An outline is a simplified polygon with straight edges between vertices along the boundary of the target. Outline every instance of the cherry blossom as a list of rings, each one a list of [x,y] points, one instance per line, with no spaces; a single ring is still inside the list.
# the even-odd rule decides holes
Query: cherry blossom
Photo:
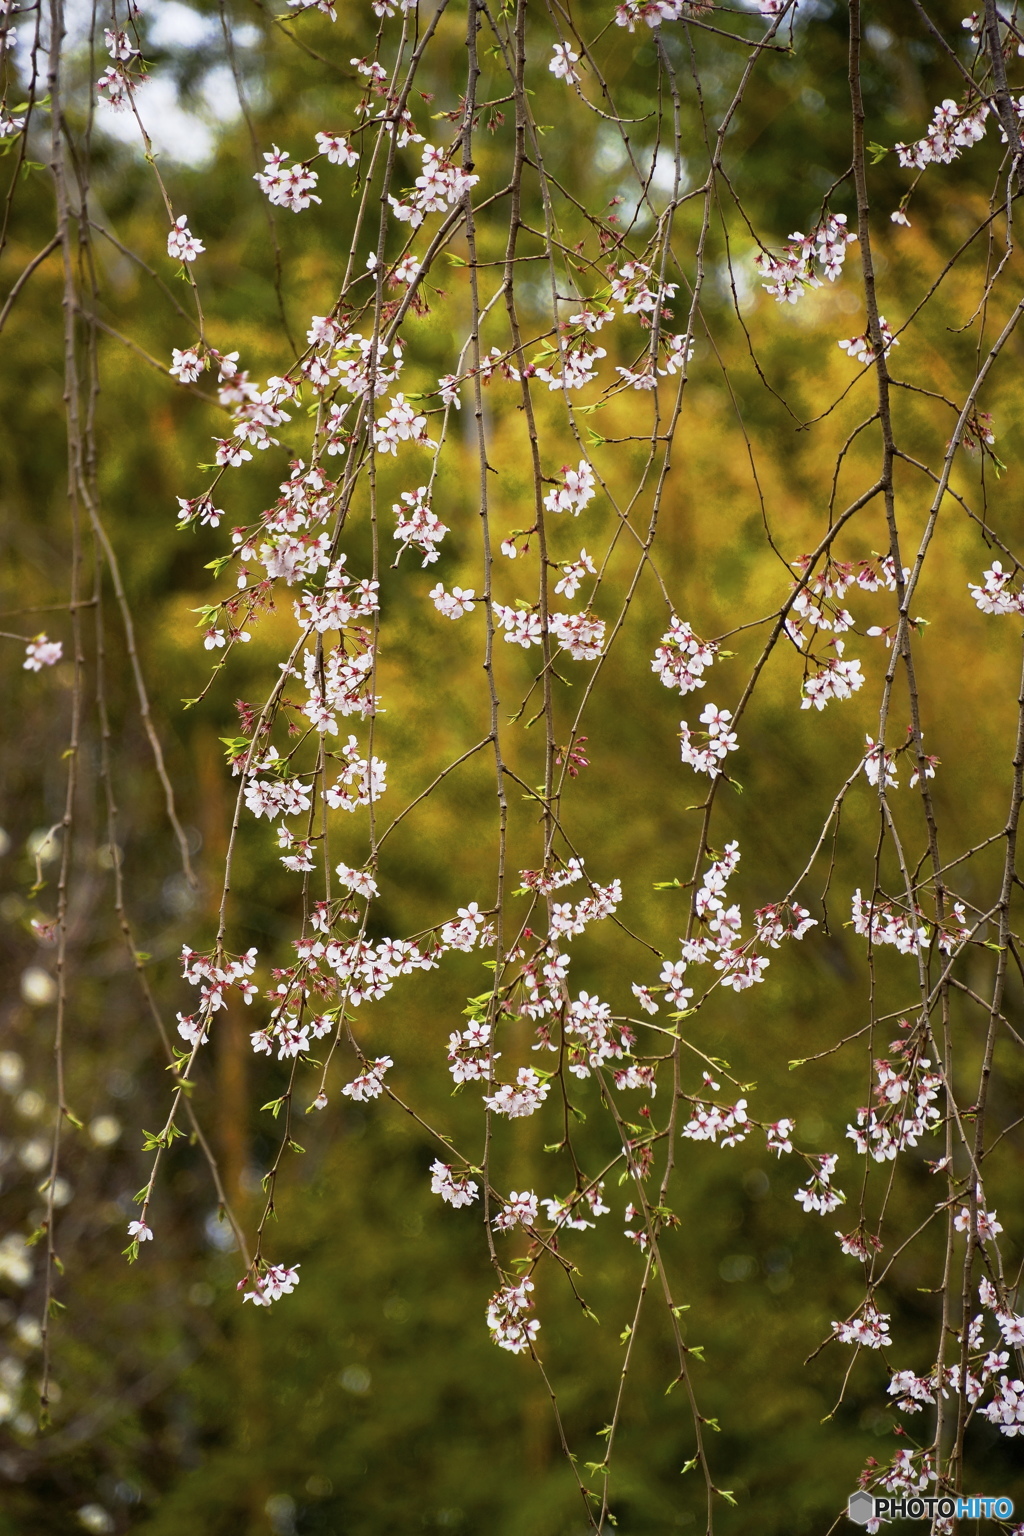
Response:
[[[822,281],[813,268],[816,262],[825,278],[834,282],[842,270],[848,244],[857,240],[858,236],[847,229],[847,219],[845,214],[828,214],[809,236],[795,231],[779,258],[764,250],[755,255],[754,264],[767,280],[762,286],[780,303],[796,303],[807,289],[822,286]]]
[[[350,734],[341,755],[346,765],[339,779],[324,791],[324,799],[332,809],[343,809],[353,813],[359,806],[367,806],[381,797],[386,791],[386,763],[375,756],[368,759],[361,756],[357,738]]]
[[[863,686],[864,680],[859,660],[847,661],[842,659],[846,643],[835,639],[831,644],[836,654],[835,659],[828,659],[817,672],[805,678],[803,685],[802,710],[813,707],[820,711],[833,699],[846,700]]]
[[[983,1243],[989,1240],[994,1240],[1003,1229],[995,1211],[989,1212],[983,1206],[979,1205],[976,1212],[976,1229],[979,1242]],[[954,1217],[954,1227],[961,1232],[970,1232],[972,1225],[972,1218],[970,1208],[965,1206],[960,1208]]]
[[[544,507],[551,512],[571,511],[574,516],[578,516],[594,498],[596,481],[592,468],[585,460],[581,460],[576,470],[563,466],[563,480],[555,489],[544,496]]]
[[[719,648],[716,642],[704,642],[696,636],[688,623],[673,615],[669,629],[662,637],[656,649],[651,668],[665,687],[677,689],[683,695],[706,685],[702,674],[714,661]]]
[[[330,163],[351,166],[357,163],[359,158],[358,152],[353,149],[344,136],[318,132],[315,137],[321,153],[325,154]]]
[[[262,1275],[257,1275],[252,1281],[252,1290],[243,1294],[243,1301],[251,1301],[258,1306],[268,1306],[285,1295],[291,1294],[299,1282],[297,1271],[300,1266],[296,1265],[289,1267],[278,1265],[268,1265]],[[243,1280],[242,1287],[247,1283]]]
[[[741,994],[764,981],[769,965],[787,962],[786,943],[825,933],[837,906],[851,897],[850,926],[871,952],[884,945],[915,962],[905,968],[885,958],[871,996],[868,1031],[850,1032],[869,1052],[863,1094],[840,1111],[869,1190],[882,1189],[905,1161],[941,1177],[928,1203],[969,1240],[960,1250],[990,1269],[979,1290],[982,1314],[954,1324],[944,1363],[893,1372],[889,1404],[904,1415],[957,1394],[1006,1435],[1024,1433],[1024,1386],[1010,1375],[1010,1351],[1024,1347],[1024,1321],[1006,1287],[995,1246],[1003,1229],[979,1189],[965,1195],[950,1149],[925,1162],[923,1139],[946,1126],[962,1137],[931,1037],[934,990],[886,1046],[876,1029],[890,970],[932,988],[955,982],[986,944],[1007,953],[989,898],[964,880],[962,899],[923,863],[905,891],[887,845],[867,877],[893,886],[836,892],[843,876],[838,862],[824,884],[821,920],[796,898],[819,900],[819,873],[841,837],[873,802],[876,821],[892,812],[926,817],[929,804],[887,793],[899,789],[899,757],[908,755],[910,786],[933,779],[938,759],[925,755],[918,725],[896,746],[889,685],[902,689],[901,672],[926,620],[910,618],[904,591],[924,554],[914,546],[902,571],[863,540],[888,539],[876,520],[840,520],[826,494],[807,504],[815,529],[802,536],[813,551],[766,576],[771,595],[735,616],[723,612],[721,640],[704,640],[674,610],[673,564],[650,550],[662,514],[659,455],[677,428],[671,411],[694,396],[685,388],[695,358],[696,388],[708,357],[719,351],[714,310],[703,284],[703,242],[694,265],[691,224],[651,205],[684,196],[707,215],[715,176],[703,187],[675,160],[663,113],[649,175],[632,160],[613,174],[613,197],[578,223],[559,224],[564,189],[546,179],[546,255],[559,254],[555,288],[538,275],[532,246],[517,253],[511,265],[463,254],[476,219],[504,198],[502,95],[480,109],[495,134],[485,154],[468,96],[430,119],[446,142],[427,143],[411,113],[432,98],[412,81],[430,31],[420,29],[414,0],[370,0],[380,23],[371,58],[350,59],[348,115],[317,129],[308,160],[273,146],[253,179],[272,205],[300,212],[320,202],[318,162],[358,169],[353,243],[334,288],[316,289],[323,315],[294,310],[295,295],[284,294],[306,348],[297,355],[277,347],[265,381],[208,340],[225,317],[212,306],[196,310],[198,341],[172,350],[168,378],[192,387],[209,371],[222,419],[213,466],[177,500],[179,528],[217,530],[227,513],[241,521],[208,568],[223,585],[198,609],[197,652],[225,682],[239,646],[273,612],[261,634],[277,645],[264,702],[236,702],[242,735],[224,737],[245,813],[243,831],[291,882],[301,921],[275,941],[264,992],[255,984],[256,954],[182,952],[184,981],[194,994],[176,1015],[179,1065],[210,1042],[217,1017],[240,998],[252,1008],[254,1069],[292,1080],[311,1109],[364,1104],[389,1092],[396,1011],[374,1007],[419,973],[449,966],[454,977],[487,968],[462,1010],[463,990],[440,1014],[432,1067],[461,1099],[451,1121],[421,1122],[452,1161],[429,1166],[432,1192],[460,1209],[481,1199],[492,1231],[484,1234],[500,1272],[486,1324],[495,1343],[513,1353],[530,1352],[540,1324],[533,1315],[533,1267],[564,1259],[558,1244],[574,1245],[606,1213],[602,1178],[630,1183],[624,1231],[651,1265],[659,1233],[676,1219],[662,1204],[680,1138],[689,1161],[747,1142],[747,1156],[803,1157],[807,1179],[793,1196],[805,1212],[828,1215],[847,1199],[834,1183],[837,1157],[799,1149],[797,1089],[766,1118],[739,1068],[697,1055],[709,1047],[704,1025],[735,1014],[737,1037],[745,1039]],[[822,803],[834,807],[818,842],[790,850],[774,873],[763,862],[750,888],[766,886],[752,917],[734,882],[740,855],[727,767],[739,742],[733,710],[708,702],[695,725],[679,721],[680,760],[709,781],[667,857],[680,860],[658,882],[666,904],[662,932],[679,936],[636,951],[648,955],[646,981],[612,965],[635,917],[615,921],[624,892],[598,847],[579,846],[588,817],[569,814],[574,782],[595,752],[582,710],[606,672],[607,638],[624,635],[611,663],[636,668],[629,627],[643,602],[665,601],[651,671],[680,697],[707,687],[707,672],[737,645],[736,711],[744,710],[763,663],[751,674],[749,642],[802,658],[801,711],[849,701],[846,723],[862,741]],[[530,863],[506,906],[507,887],[483,883],[424,916],[412,938],[385,934],[387,897],[403,866],[383,840],[417,802],[419,781],[383,828],[373,808],[388,788],[382,740],[402,742],[412,679],[445,708],[447,677],[396,674],[421,651],[434,670],[439,639],[485,661],[493,708],[482,746],[494,749],[509,804],[524,789],[533,841],[528,852],[502,819],[502,872]],[[536,34],[526,56],[535,84],[585,124],[589,107],[578,88],[603,36],[624,47],[616,27],[641,36],[673,22],[702,19],[706,0],[611,0],[591,44]],[[782,305],[839,280],[864,212],[833,213],[827,199],[809,227],[765,247],[746,218],[735,229],[752,240],[762,290]],[[895,146],[901,167],[951,162],[984,136],[995,99],[980,16],[967,20],[977,85],[960,102],[943,101],[917,144]],[[540,1199],[514,1156],[553,1125],[566,1152],[570,1114],[614,1113],[617,1133],[606,1162],[589,1166],[584,1138],[554,1185],[569,1192]],[[848,1277],[862,1273],[868,1293],[852,1317],[832,1324],[831,1338],[878,1351],[892,1344],[874,1289],[874,1195],[863,1196],[848,1233],[835,1232],[841,1253],[866,1266],[861,1273],[830,1253]],[[994,513],[990,523],[985,482],[986,545],[1003,551],[959,603],[969,613],[1024,615],[1020,573]],[[958,409],[965,471],[999,468],[990,415],[978,409],[980,379],[948,385]],[[149,67],[115,19],[104,34],[111,62],[95,90],[114,108],[130,107]],[[861,1485],[906,1491],[938,1476],[926,1453],[901,1449],[886,1468],[872,1464]],[[859,660],[845,658],[850,633],[885,639],[888,670],[877,669],[887,713],[857,697],[867,680]],[[461,578],[484,584],[468,589],[393,573],[407,552],[435,567],[451,529]],[[264,1307],[295,1289],[298,1272],[266,1263],[258,1248],[244,1298]],[[867,333],[837,342],[849,359],[867,366],[899,343],[883,316]],[[505,424],[524,419],[540,471],[524,499]],[[760,0],[728,23],[760,36],[757,14],[770,23],[796,13],[796,0]],[[609,504],[577,555],[563,515],[582,516],[607,484]],[[204,249],[180,214],[168,235],[168,256],[193,264]],[[484,1118],[486,1158],[477,1168],[457,1140],[463,1116]],[[462,472],[466,443],[479,431],[480,477],[494,488],[491,506]],[[731,581],[703,601],[700,570],[689,576],[691,611],[718,614]],[[44,634],[29,642],[24,667],[37,672],[62,656]],[[637,580],[651,585],[622,604],[622,553],[638,554]],[[746,274],[720,274],[745,311],[758,283]],[[764,752],[765,715],[744,714],[749,753]],[[349,1043],[356,1075],[340,1085],[336,1044]],[[522,717],[539,726],[521,752],[507,745]],[[633,448],[651,434],[648,466],[630,481]],[[455,620],[484,608],[474,623],[451,631],[437,624],[423,594],[440,616]],[[533,526],[503,532],[533,493],[544,507],[524,514]],[[775,306],[753,304],[751,325],[778,324]],[[335,0],[288,0],[335,20]],[[150,1240],[145,1203],[128,1236]],[[0,139],[23,129],[25,119],[0,116]],[[908,226],[909,190],[889,218]],[[288,470],[258,474],[286,451]],[[1008,111],[1024,123],[1024,100],[1011,96]],[[494,548],[517,564],[493,569]],[[595,663],[581,680],[570,661]],[[544,144],[529,140],[530,167]]]
[[[962,107],[948,97],[934,111],[932,120],[924,136],[912,145],[899,143],[895,147],[900,166],[920,169],[934,162],[948,164],[959,157],[964,148],[972,146],[984,137],[989,109],[988,103],[979,102],[972,108]]]
[[[200,355],[195,347],[182,350],[176,348],[172,349],[172,364],[169,370],[170,375],[177,378],[184,384],[193,383],[199,378],[200,374],[208,365],[208,359]]]
[[[456,1208],[471,1204],[478,1198],[479,1190],[476,1183],[464,1175],[455,1175],[450,1165],[443,1164],[438,1159],[431,1166],[431,1189],[433,1193],[441,1195],[442,1199]]]
[[[240,467],[243,463],[252,459],[252,452],[235,441],[224,439],[215,439],[216,449],[215,460],[218,466]]]
[[[244,790],[245,804],[257,819],[265,815],[270,821],[283,814],[296,814],[310,809],[310,790],[299,777],[288,780],[262,780],[254,777],[247,780]]]
[[[700,719],[707,729],[698,733],[707,743],[702,747],[695,746],[687,721],[680,721],[681,760],[696,771],[706,773],[713,779],[724,771],[722,766],[728,754],[739,749],[736,734],[730,730],[731,712],[709,703],[701,713]],[[704,686],[699,681],[696,686]]]
[[[518,644],[526,649],[533,645],[541,645],[543,632],[540,615],[530,610],[518,610],[506,605],[493,604],[494,617],[505,632],[504,637],[505,643]]]
[[[481,1021],[474,1021],[463,1032],[453,1031],[449,1037],[448,1059],[449,1069],[456,1084],[487,1079],[490,1075],[492,1063],[500,1058],[501,1053],[493,1050],[491,1044],[492,1030],[490,1025]]]
[[[983,586],[967,583],[979,610],[988,614],[1024,613],[1024,596],[1010,584],[1016,578],[1004,570],[1000,561],[993,561],[992,566],[983,573]]]
[[[50,641],[45,633],[40,633],[26,644],[26,657],[23,663],[23,669],[38,672],[45,666],[53,666],[63,657],[62,641]]]
[[[422,150],[422,172],[405,202],[389,194],[388,200],[395,218],[400,222],[407,222],[414,228],[422,224],[426,215],[445,211],[459,203],[479,180],[479,176],[464,171],[447,160],[445,152],[428,142],[424,142]]]
[[[596,1185],[584,1190],[582,1196],[571,1196],[564,1199],[556,1198],[543,1198],[540,1203],[544,1206],[549,1220],[555,1227],[581,1231],[592,1229],[595,1223],[579,1213],[584,1210],[596,1218],[609,1213],[611,1208],[603,1202],[604,1183],[600,1182]]]
[[[890,1320],[889,1315],[879,1312],[871,1301],[865,1303],[859,1314],[847,1323],[832,1322],[834,1334],[840,1343],[854,1344],[874,1349],[891,1347],[892,1341],[888,1331]]]
[[[113,30],[109,28],[104,28],[104,41],[111,59],[127,62],[138,55],[139,50],[132,45],[126,32],[122,30]]]
[[[558,640],[560,648],[567,651],[575,660],[594,660],[602,654],[605,631],[605,622],[585,613],[573,614],[553,613],[550,617],[550,632]]]
[[[858,361],[866,365],[873,361],[875,354],[875,348],[869,336],[865,334],[841,341],[836,344],[853,360]],[[887,355],[892,348],[900,344],[898,339],[893,334],[884,316],[879,315],[878,322],[883,354]]]
[[[776,1153],[781,1160],[782,1153],[789,1153],[793,1152],[792,1134],[796,1123],[786,1117],[765,1127],[766,1136],[768,1149]]]
[[[484,1095],[483,1103],[496,1113],[513,1118],[530,1117],[545,1100],[550,1090],[550,1083],[541,1076],[536,1069],[524,1067],[518,1070],[515,1084],[500,1084],[493,1095]]]
[[[871,939],[872,944],[893,945],[900,953],[917,955],[929,939],[929,930],[918,921],[918,914],[910,915],[901,911],[884,898],[878,897],[866,904],[858,887],[852,897],[852,920],[855,931]]]
[[[573,599],[586,574],[596,574],[596,569],[592,560],[585,549],[581,549],[578,559],[574,562],[563,564],[561,568],[563,574],[555,586],[555,592],[564,595],[569,602]]]
[[[630,988],[644,1011],[652,1015],[656,1014],[659,1010],[659,1005],[647,987],[633,983]],[[688,994],[692,997],[692,988]]]
[[[473,589],[464,590],[456,585],[449,594],[439,582],[429,593],[430,598],[439,612],[448,619],[455,620],[475,609],[475,593]]]
[[[503,1207],[493,1219],[492,1224],[498,1231],[506,1231],[518,1226],[531,1227],[536,1224],[538,1213],[538,1201],[536,1195],[531,1191],[516,1192],[512,1191]]]
[[[96,82],[97,99],[104,101],[115,111],[120,112],[129,110],[131,106],[132,82],[119,68],[108,66]]]
[[[531,1294],[534,1288],[531,1280],[523,1279],[516,1285],[507,1285],[493,1295],[487,1308],[487,1325],[493,1340],[499,1347],[514,1353],[520,1353],[529,1349],[540,1328],[539,1320],[532,1318],[526,1318],[526,1314],[533,1305]]]
[[[644,21],[649,28],[656,29],[666,20],[678,20],[684,13],[686,0],[624,0],[616,9],[615,16],[616,24],[633,32],[638,22]]]
[[[375,879],[366,871],[358,871],[350,868],[345,863],[339,863],[336,867],[336,873],[345,888],[369,899],[378,896],[378,889]]]
[[[823,1215],[828,1214],[845,1201],[846,1197],[842,1191],[832,1186],[831,1177],[838,1160],[836,1155],[826,1155],[813,1159],[818,1165],[803,1188],[797,1191],[794,1197],[802,1206],[805,1212],[816,1212]]]
[[[283,164],[290,158],[290,154],[274,145],[271,153],[264,153],[264,170],[254,174],[254,178],[271,203],[298,212],[307,209],[313,202],[320,203],[321,199],[312,192],[318,181],[318,175],[304,163],[296,163],[290,166]]]
[[[1008,1345],[1016,1349],[1024,1348],[1024,1317],[1011,1313],[997,1312],[996,1319],[1004,1341]]]
[[[378,1097],[382,1094],[385,1074],[394,1064],[390,1056],[385,1056],[375,1060],[363,1073],[342,1087],[341,1092],[355,1101],[364,1101]]]
[[[414,547],[423,554],[423,568],[439,559],[438,547],[449,530],[432,511],[429,504],[427,487],[420,486],[415,492],[401,492],[401,504],[393,504],[393,510],[398,522],[393,536],[403,544],[398,556],[407,548]]]
[[[204,245],[193,235],[187,226],[187,216],[183,214],[176,219],[167,238],[168,255],[185,263],[192,263],[205,249]]]
[[[374,442],[377,450],[396,456],[398,443],[403,440],[427,445],[430,441],[425,432],[426,417],[416,413],[412,405],[406,401],[403,393],[398,393],[393,398],[388,409],[377,421],[374,432]]]
[[[750,1130],[747,1113],[747,1100],[740,1097],[733,1106],[722,1106],[698,1102],[694,1105],[691,1117],[680,1131],[680,1135],[691,1140],[716,1142],[721,1135],[723,1147],[733,1146],[745,1139]]]
[[[574,68],[579,59],[579,55],[571,50],[567,45],[557,44],[553,48],[552,56],[548,66],[549,70],[556,78],[563,79],[570,85],[577,84],[581,78],[579,74]]]
[[[876,1060],[874,1064],[877,1080],[874,1092],[876,1107],[858,1109],[856,1126],[847,1126],[847,1134],[861,1152],[869,1155],[877,1162],[892,1161],[903,1148],[916,1146],[922,1135],[938,1128],[942,1116],[935,1103],[942,1085],[942,1078],[931,1070],[930,1059],[915,1057],[894,1067],[888,1059]]]
[[[1007,1375],[1001,1375],[991,1401],[980,1409],[981,1414],[1000,1429],[1001,1433],[1011,1438],[1024,1433],[1024,1381],[1017,1379],[1011,1380]]]

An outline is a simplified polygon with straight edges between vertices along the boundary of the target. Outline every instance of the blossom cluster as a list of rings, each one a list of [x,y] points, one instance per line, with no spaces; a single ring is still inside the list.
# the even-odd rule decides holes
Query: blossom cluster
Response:
[[[1001,562],[997,560],[983,574],[983,585],[967,584],[978,608],[985,613],[995,615],[1012,613],[1019,614],[1024,613],[1024,594],[1013,585],[1017,575],[1003,570]]]
[[[856,1126],[847,1126],[847,1134],[860,1152],[871,1156],[876,1162],[891,1161],[905,1148],[916,1146],[922,1135],[937,1128],[942,1116],[935,1104],[943,1079],[932,1070],[930,1059],[915,1056],[911,1049],[895,1041],[891,1050],[903,1054],[903,1061],[894,1066],[886,1059],[875,1060],[876,1085],[874,1089],[875,1107],[858,1109]]]
[[[499,1347],[514,1353],[522,1353],[531,1347],[540,1327],[539,1321],[527,1315],[533,1305],[531,1293],[534,1289],[533,1282],[524,1278],[517,1284],[504,1286],[492,1296],[487,1309],[487,1325],[493,1340]]]
[[[738,750],[737,734],[731,729],[732,713],[709,702],[700,715],[700,721],[706,727],[705,731],[697,733],[704,742],[703,746],[694,746],[694,736],[685,719],[680,722],[681,757],[683,762],[698,772],[706,773],[713,779],[724,771],[723,765],[729,753]]]
[[[650,667],[666,688],[677,688],[681,695],[705,686],[704,672],[713,664],[719,649],[718,642],[699,640],[688,623],[673,615],[668,630],[661,637]]]
[[[838,1159],[834,1153],[812,1159],[815,1164],[811,1176],[794,1197],[802,1206],[805,1212],[816,1212],[823,1215],[829,1214],[845,1201],[846,1195],[831,1183]]]
[[[931,163],[949,164],[959,157],[964,148],[971,147],[984,137],[990,108],[984,100],[971,105],[961,105],[947,97],[934,111],[932,119],[924,136],[912,144],[898,143],[895,147],[900,166],[921,169]]]
[[[779,257],[763,249],[754,257],[754,263],[765,280],[762,287],[779,302],[795,304],[807,289],[821,287],[823,277],[833,283],[840,274],[846,258],[847,246],[857,240],[858,236],[847,228],[847,217],[843,214],[827,214],[809,235],[794,232]],[[816,265],[820,270],[821,276],[814,270]]]

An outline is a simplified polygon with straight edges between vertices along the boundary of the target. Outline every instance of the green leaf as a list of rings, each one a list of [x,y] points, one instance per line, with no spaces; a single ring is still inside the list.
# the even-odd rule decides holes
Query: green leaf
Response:
[[[867,146],[871,159],[871,164],[875,165],[881,162],[890,152],[890,148],[877,142],[872,142]]]

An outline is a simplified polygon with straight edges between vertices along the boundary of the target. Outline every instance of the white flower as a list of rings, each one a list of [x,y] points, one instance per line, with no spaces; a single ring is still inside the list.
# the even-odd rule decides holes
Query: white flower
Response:
[[[49,641],[46,633],[41,633],[26,645],[26,658],[23,664],[23,669],[39,672],[44,666],[52,666],[62,658],[62,643],[58,641]]]
[[[464,1175],[458,1176],[454,1175],[450,1166],[435,1160],[430,1170],[432,1176],[431,1189],[433,1193],[441,1195],[442,1199],[456,1208],[470,1204],[477,1199],[479,1191],[476,1183]]]
[[[553,48],[552,56],[548,66],[550,72],[557,78],[564,79],[568,85],[577,84],[581,78],[578,72],[573,67],[578,61],[579,55],[571,50],[567,45],[557,44]]]
[[[205,246],[187,229],[187,215],[179,215],[168,235],[167,245],[168,255],[187,263],[194,262],[198,254],[204,253]]]

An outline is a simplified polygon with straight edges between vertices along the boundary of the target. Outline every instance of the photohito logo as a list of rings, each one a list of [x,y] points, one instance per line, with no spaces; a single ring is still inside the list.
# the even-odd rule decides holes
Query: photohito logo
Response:
[[[871,1520],[902,1518],[931,1520],[937,1516],[946,1519],[987,1519],[1010,1520],[1014,1512],[1013,1500],[1003,1496],[981,1496],[961,1497],[945,1496],[875,1497],[862,1490],[850,1495],[848,1502],[848,1517],[856,1523],[865,1526]]]

